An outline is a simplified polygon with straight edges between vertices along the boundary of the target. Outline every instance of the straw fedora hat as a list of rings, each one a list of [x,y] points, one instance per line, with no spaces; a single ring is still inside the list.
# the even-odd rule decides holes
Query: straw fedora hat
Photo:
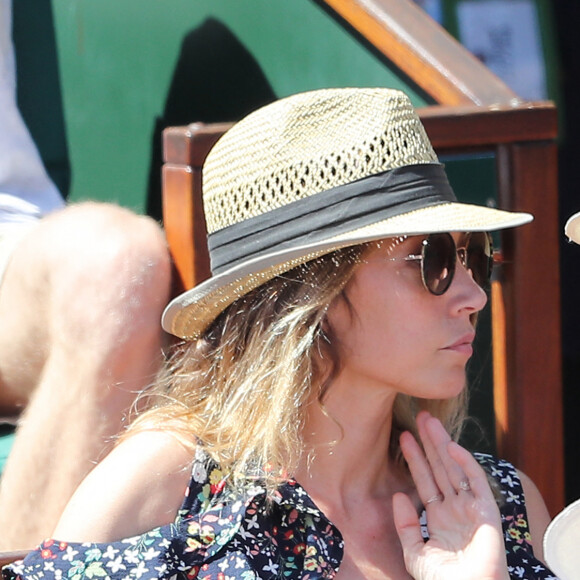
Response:
[[[567,221],[565,225],[565,235],[572,241],[580,245],[580,211],[579,213],[573,214]]]
[[[239,297],[276,276],[314,258],[342,247],[392,236],[458,231],[491,231],[523,224],[532,220],[531,214],[510,212],[458,202],[410,100],[400,91],[382,88],[341,88],[319,90],[294,95],[277,101],[250,114],[231,128],[210,151],[203,168],[203,203],[207,225],[212,277],[174,299],[165,310],[162,320],[164,330],[186,339],[196,339],[222,311]]]

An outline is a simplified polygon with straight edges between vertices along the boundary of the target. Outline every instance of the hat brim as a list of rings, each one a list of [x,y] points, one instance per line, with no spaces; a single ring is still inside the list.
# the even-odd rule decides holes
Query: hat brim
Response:
[[[577,547],[580,540],[580,500],[576,500],[555,517],[549,525],[543,538],[544,556],[547,564],[556,575],[563,580],[577,577],[580,560]]]
[[[172,300],[163,313],[162,324],[166,331],[185,339],[196,339],[220,313],[238,298],[271,279],[305,262],[343,247],[400,235],[417,235],[441,232],[493,231],[518,226],[533,220],[532,214],[510,212],[482,206],[452,202],[434,205],[398,215],[370,225],[310,245],[289,248],[266,254],[245,262],[203,282]]]

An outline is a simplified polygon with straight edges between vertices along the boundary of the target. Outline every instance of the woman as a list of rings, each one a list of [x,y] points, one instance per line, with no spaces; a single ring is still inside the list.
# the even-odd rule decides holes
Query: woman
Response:
[[[164,315],[164,328],[186,340],[175,351],[151,396],[151,409],[137,419],[119,446],[99,465],[79,489],[54,532],[56,538],[4,573],[6,577],[219,578],[470,579],[553,578],[541,561],[541,538],[549,516],[534,485],[505,462],[484,455],[476,458],[456,444],[465,411],[465,366],[471,354],[476,316],[485,304],[492,258],[489,231],[524,224],[531,216],[458,203],[407,96],[389,89],[328,89],[288,97],[253,113],[230,130],[211,151],[204,168],[204,200],[213,277],[171,302]]]

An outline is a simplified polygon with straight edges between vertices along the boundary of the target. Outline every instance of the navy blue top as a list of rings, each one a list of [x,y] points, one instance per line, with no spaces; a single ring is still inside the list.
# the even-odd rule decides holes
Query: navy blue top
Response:
[[[4,580],[85,580],[131,580],[162,579],[247,580],[262,579],[315,580],[335,577],[343,555],[343,540],[339,531],[316,506],[302,487],[293,479],[280,486],[270,502],[265,491],[259,484],[247,486],[243,492],[231,489],[219,468],[198,450],[193,466],[192,475],[185,499],[174,524],[164,526],[135,537],[110,543],[71,543],[53,540],[46,541],[23,560],[7,566],[3,571]],[[522,486],[516,471],[510,463],[477,453],[476,458],[498,484],[504,499],[500,508],[510,579],[547,580],[557,578],[533,555]],[[428,537],[427,523],[423,512],[423,535]]]

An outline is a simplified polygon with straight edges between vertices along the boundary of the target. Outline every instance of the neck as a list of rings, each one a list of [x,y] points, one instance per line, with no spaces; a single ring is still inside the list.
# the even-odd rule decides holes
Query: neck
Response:
[[[389,445],[391,434],[393,405],[396,392],[371,385],[355,385],[344,377],[339,377],[332,383],[322,406],[315,400],[310,406],[304,430],[305,448],[313,451],[309,458],[305,457],[295,476],[314,498],[324,498],[324,503],[332,504],[340,508],[352,504],[352,497],[359,501],[364,498],[390,497],[395,490],[400,488],[405,477],[400,469],[395,466],[389,456]]]

